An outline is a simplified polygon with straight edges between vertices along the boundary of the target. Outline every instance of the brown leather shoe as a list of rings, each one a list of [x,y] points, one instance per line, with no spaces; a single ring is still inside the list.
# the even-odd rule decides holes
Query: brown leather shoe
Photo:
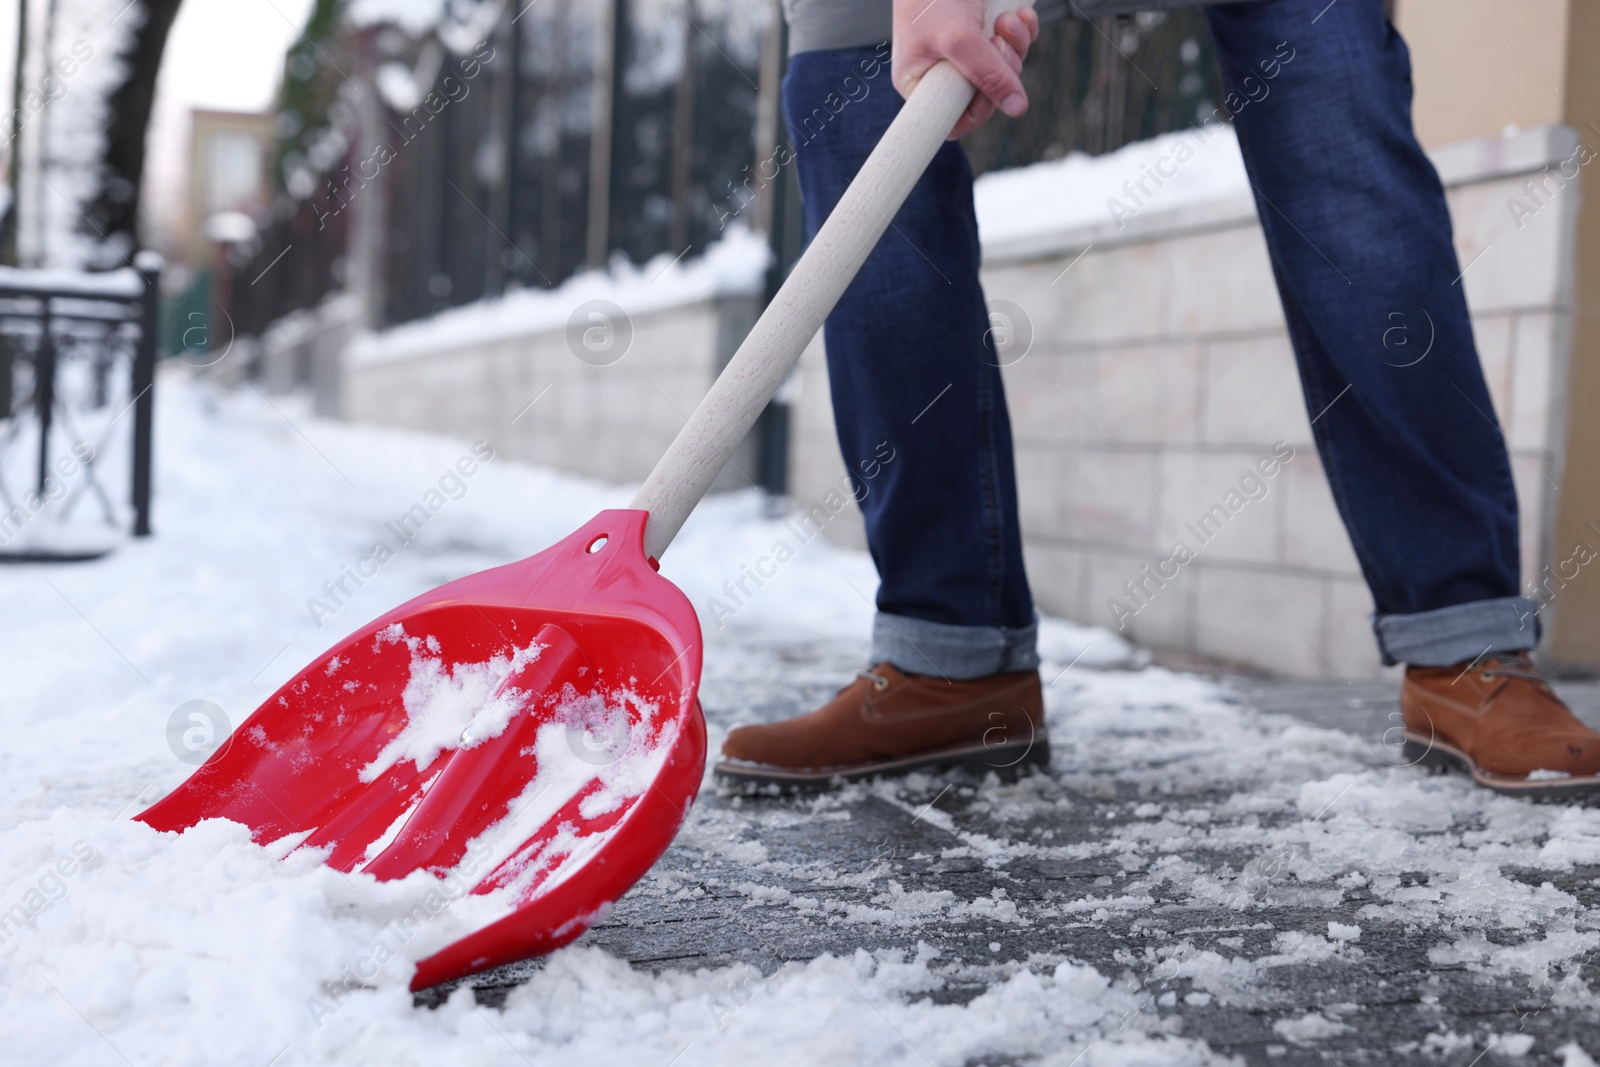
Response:
[[[1441,668],[1408,667],[1401,691],[1405,759],[1435,767],[1466,769],[1480,785],[1502,793],[1528,797],[1570,797],[1600,792],[1600,735],[1580,722],[1554,692],[1525,655],[1503,654],[1482,661]]]
[[[827,704],[813,712],[776,723],[736,727],[729,735],[715,769],[719,783],[736,786],[822,787],[839,780],[903,774],[922,768],[961,765],[980,773],[1014,774],[1024,766],[1048,764],[1049,754],[1038,671],[1003,673],[964,682],[902,673],[886,662],[864,672]]]

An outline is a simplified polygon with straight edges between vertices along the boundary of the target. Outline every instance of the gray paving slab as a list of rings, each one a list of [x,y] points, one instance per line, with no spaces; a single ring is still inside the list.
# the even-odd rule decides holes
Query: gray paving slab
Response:
[[[1491,945],[1535,944],[1548,935],[1585,937],[1600,894],[1600,867],[1492,861],[1512,882],[1551,886],[1576,898],[1575,918],[1517,929],[1469,919],[1434,925],[1394,917],[1393,900],[1428,896],[1439,867],[1324,880],[1292,874],[1297,854],[1263,855],[1261,828],[1291,828],[1307,821],[1293,801],[1297,770],[1264,777],[1260,802],[1252,806],[1251,767],[1207,780],[1204,767],[1226,766],[1226,753],[1204,752],[1204,728],[1152,737],[1148,749],[1122,747],[1123,765],[1102,765],[1060,727],[1086,692],[1053,697],[1056,756],[1049,774],[1011,785],[958,773],[810,798],[743,798],[704,791],[686,828],[655,869],[584,939],[642,968],[691,970],[747,963],[769,975],[789,961],[870,950],[933,948],[945,984],[931,999],[964,1002],[1019,969],[1047,970],[1066,960],[1090,964],[1127,992],[1126,1026],[1199,1038],[1246,1063],[1305,1065],[1510,1063],[1504,1051],[1488,1052],[1492,1035],[1532,1035],[1534,1046],[1515,1063],[1562,1063],[1555,1049],[1574,1039],[1600,1054],[1600,955],[1591,950],[1559,963],[1541,977],[1438,956],[1452,937],[1479,936]],[[816,706],[859,666],[854,645],[749,637],[709,654],[703,697],[714,743],[731,724],[780,718]],[[1295,744],[1294,722],[1349,734],[1349,767],[1380,766],[1396,692],[1392,683],[1308,683],[1233,676],[1216,681],[1248,727]],[[1476,847],[1519,812],[1472,796],[1465,784],[1446,792],[1455,822],[1422,832]],[[1328,932],[1330,922],[1361,926],[1359,941],[1323,958],[1267,966],[1289,931]],[[1239,988],[1217,995],[1200,994],[1188,961],[1253,961]],[[471,979],[480,1003],[493,1004],[541,964],[535,960]],[[1558,686],[1585,718],[1600,725],[1600,682]],[[1146,906],[1098,911],[1083,904],[1134,890],[1151,898]],[[916,921],[906,894],[949,895],[928,921]],[[1171,845],[1133,846],[1165,826],[1174,834]],[[1165,883],[1154,873],[1175,862],[1190,873]],[[990,843],[1005,854],[999,862],[972,843]],[[1223,899],[1200,891],[1207,884],[1226,888]]]

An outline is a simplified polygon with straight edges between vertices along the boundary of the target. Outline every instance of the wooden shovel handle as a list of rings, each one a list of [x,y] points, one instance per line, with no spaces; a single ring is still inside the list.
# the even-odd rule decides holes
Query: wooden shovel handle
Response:
[[[659,559],[825,320],[972,99],[975,90],[949,62],[940,62],[925,74],[762,315],[636,495],[630,507],[649,512],[644,538],[645,555]],[[988,5],[988,26],[1000,13],[1024,6],[1016,0],[999,0]]]

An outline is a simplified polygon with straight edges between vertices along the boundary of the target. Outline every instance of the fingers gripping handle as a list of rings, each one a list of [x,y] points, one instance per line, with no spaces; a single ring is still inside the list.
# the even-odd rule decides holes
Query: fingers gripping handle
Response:
[[[973,87],[946,61],[928,70],[761,317],[638,492],[630,507],[649,512],[644,539],[646,556],[660,558],[844,292],[973,97]],[[1015,0],[999,0],[990,4],[986,15],[990,28],[1000,13],[1025,6]]]
[[[994,27],[998,18],[1005,13],[1019,11],[1033,6],[1033,0],[987,0],[985,7],[985,34],[992,36],[994,32]]]

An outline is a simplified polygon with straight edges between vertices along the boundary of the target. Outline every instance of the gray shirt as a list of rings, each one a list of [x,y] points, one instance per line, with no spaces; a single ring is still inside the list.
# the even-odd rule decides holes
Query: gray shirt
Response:
[[[871,46],[889,41],[892,33],[892,0],[782,0],[784,15],[789,27],[789,51],[791,55],[811,51]],[[1207,0],[1037,0],[1035,7],[1044,23],[1068,17],[1090,18],[1107,15],[1204,6]]]

